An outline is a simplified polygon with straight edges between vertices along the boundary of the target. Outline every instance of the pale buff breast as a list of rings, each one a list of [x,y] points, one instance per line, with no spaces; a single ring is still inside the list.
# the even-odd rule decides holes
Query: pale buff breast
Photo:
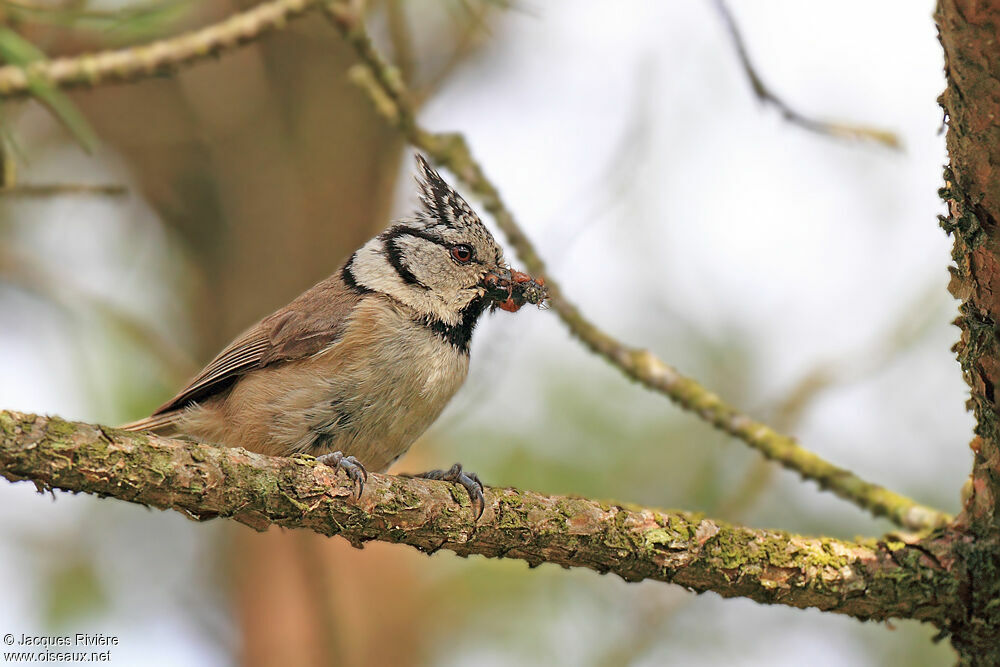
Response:
[[[316,455],[338,450],[358,458],[370,471],[382,471],[403,454],[437,417],[466,378],[469,357],[426,326],[413,320],[411,313],[385,299],[373,297],[361,300],[342,338],[328,348],[308,358],[264,368],[240,379],[226,398],[189,413],[184,431],[230,446],[239,446],[269,454],[286,456],[298,452]]]

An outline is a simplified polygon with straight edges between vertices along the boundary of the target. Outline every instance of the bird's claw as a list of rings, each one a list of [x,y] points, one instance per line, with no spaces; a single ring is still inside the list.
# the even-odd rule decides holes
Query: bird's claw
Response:
[[[354,483],[355,499],[359,499],[363,491],[368,478],[368,474],[363,464],[353,456],[344,456],[341,450],[316,457],[318,462],[332,467],[336,470],[343,469]]]
[[[461,464],[457,463],[446,471],[440,470],[434,470],[413,476],[423,478],[457,483],[465,488],[469,496],[476,522],[482,515],[485,508],[484,487],[477,474],[473,472],[465,472]]]

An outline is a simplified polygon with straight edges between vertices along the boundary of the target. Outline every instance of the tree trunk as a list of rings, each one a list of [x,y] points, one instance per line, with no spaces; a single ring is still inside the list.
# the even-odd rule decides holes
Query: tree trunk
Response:
[[[976,435],[971,444],[975,459],[965,507],[954,525],[963,535],[954,542],[955,557],[965,571],[962,596],[966,604],[966,618],[952,628],[952,641],[963,665],[1000,664],[1000,435],[996,389],[1000,381],[1000,341],[997,334],[1000,315],[1000,150],[1000,0],[940,0],[935,15],[945,56],[947,87],[940,100],[948,121],[947,144],[950,160],[941,194],[948,205],[948,215],[941,218],[942,227],[954,236],[951,293],[962,302],[957,322],[962,334],[955,348],[971,393],[969,405],[976,417]]]

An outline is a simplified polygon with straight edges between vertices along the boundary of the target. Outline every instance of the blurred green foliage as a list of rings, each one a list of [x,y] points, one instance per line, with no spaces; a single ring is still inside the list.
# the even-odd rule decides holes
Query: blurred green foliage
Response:
[[[11,0],[3,0],[0,5],[12,21],[38,24],[99,33],[100,38],[109,45],[113,45],[156,37],[175,27],[189,16],[193,7],[199,4],[191,0],[169,0],[128,5],[113,9],[96,9],[91,7],[92,3],[68,3],[60,5],[43,5]]]
[[[93,562],[80,556],[86,555],[77,553],[77,558],[55,563],[53,569],[46,574],[41,591],[44,601],[44,621],[54,631],[70,630],[80,626],[81,622],[103,612],[108,607],[109,599],[96,573]]]
[[[83,149],[90,153],[95,149],[98,141],[95,133],[86,119],[66,95],[41,78],[29,74],[31,95],[47,107],[50,111],[69,131]],[[24,67],[35,61],[46,59],[44,53],[9,27],[0,26],[0,57],[8,64]]]

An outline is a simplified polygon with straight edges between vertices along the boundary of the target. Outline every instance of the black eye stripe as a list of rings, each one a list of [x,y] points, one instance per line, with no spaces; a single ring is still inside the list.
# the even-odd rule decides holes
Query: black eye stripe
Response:
[[[379,238],[388,246],[400,237],[409,236],[422,239],[445,247],[450,245],[441,237],[422,230],[401,225],[397,225],[382,233]]]
[[[430,288],[420,281],[403,263],[402,254],[401,250],[395,241],[398,237],[394,237],[389,240],[385,241],[385,255],[391,265],[399,276],[404,282],[421,288],[426,290]]]
[[[396,242],[400,238],[407,236],[424,240],[443,247],[449,250],[449,255],[456,261],[462,264],[485,264],[477,257],[475,249],[470,243],[453,243],[433,233],[404,225],[396,225],[379,235],[379,239],[383,241],[384,247],[392,264],[406,281],[412,284],[418,284],[422,287],[427,287],[418,282],[410,271],[401,266],[400,250]],[[451,252],[454,247],[463,247],[468,248],[471,254],[468,260],[462,261],[455,257]]]

